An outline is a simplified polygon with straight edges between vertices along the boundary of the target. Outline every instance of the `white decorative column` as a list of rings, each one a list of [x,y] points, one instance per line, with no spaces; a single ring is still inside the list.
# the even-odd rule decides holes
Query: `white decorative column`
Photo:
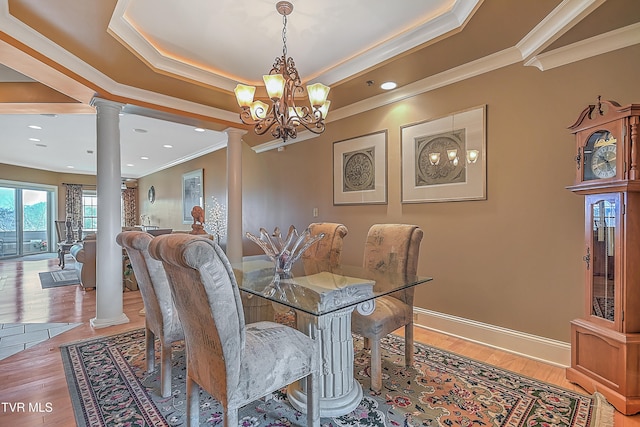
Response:
[[[121,230],[121,171],[120,148],[119,114],[122,108],[122,104],[98,98],[94,98],[90,104],[97,109],[97,201],[99,209],[97,215],[96,264],[96,317],[90,320],[91,327],[100,328],[130,322],[123,311],[122,249],[116,242],[115,237]]]
[[[373,282],[369,280],[332,275],[334,282],[328,275],[324,283],[313,281],[313,288],[306,282],[304,277],[294,279],[298,285],[317,293],[319,301],[317,311],[329,313],[318,316],[296,310],[297,329],[303,332],[318,342],[321,359],[319,410],[321,417],[337,417],[350,413],[358,406],[363,396],[362,387],[354,377],[354,351],[351,330],[351,319],[354,308],[362,315],[371,315],[375,308],[375,300],[370,299],[373,295]],[[296,410],[306,413],[307,397],[306,385],[304,381],[298,381],[288,386],[287,393],[289,401]],[[361,301],[365,301],[333,311],[330,309]],[[326,290],[322,290],[322,286],[326,286]]]
[[[242,137],[247,131],[233,128],[229,128],[224,131],[228,134],[227,151],[227,238],[226,255],[232,263],[241,262],[243,254],[242,245],[242,222],[243,224],[242,214]]]

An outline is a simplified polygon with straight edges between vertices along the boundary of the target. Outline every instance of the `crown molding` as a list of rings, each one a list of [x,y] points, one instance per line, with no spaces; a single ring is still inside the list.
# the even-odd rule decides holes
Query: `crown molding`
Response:
[[[141,59],[150,67],[176,77],[219,88],[232,92],[238,81],[227,78],[216,73],[183,61],[178,60],[162,53],[146,39],[126,17],[126,11],[132,0],[118,0],[110,21],[107,28],[107,32],[130,51]]]
[[[548,15],[521,40],[516,45],[522,55],[522,59],[526,60],[532,56],[540,52],[560,37],[594,10],[607,0],[565,0]]]
[[[640,43],[640,23],[636,23],[625,27],[562,47],[555,50],[531,57],[524,65],[529,66],[534,66],[543,71],[558,67],[602,54],[634,45]]]
[[[452,31],[461,30],[468,19],[484,0],[475,0],[471,1],[456,1],[453,7],[448,11],[430,21],[427,25],[420,26],[388,41],[380,44],[369,50],[357,55],[354,59],[336,66],[315,76],[308,77],[312,81],[323,81],[330,85],[343,80],[390,59],[422,44],[426,43]]]
[[[39,52],[46,52],[48,58],[97,86],[110,94],[127,99],[178,110],[231,123],[241,123],[237,113],[184,100],[118,83],[98,70],[92,67],[57,44],[53,42],[17,19],[9,13],[8,0],[0,0],[0,30],[20,42]],[[90,96],[86,96],[81,100],[88,104],[95,94],[95,90],[91,89]],[[58,71],[55,78],[74,80]],[[55,89],[59,85],[53,80],[45,83]],[[73,94],[60,89],[56,89],[72,98]],[[48,67],[51,74],[54,70],[44,64],[40,63],[44,67]],[[16,66],[15,70],[21,72],[20,68]],[[28,55],[22,51],[21,55]],[[32,61],[38,61],[32,57]]]

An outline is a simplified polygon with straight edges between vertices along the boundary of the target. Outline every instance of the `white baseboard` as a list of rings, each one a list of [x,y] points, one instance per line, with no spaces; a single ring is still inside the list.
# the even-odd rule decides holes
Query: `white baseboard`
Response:
[[[421,308],[414,307],[414,325],[423,328],[488,346],[494,348],[562,367],[569,367],[571,348],[569,343],[554,340],[500,327],[433,311]]]

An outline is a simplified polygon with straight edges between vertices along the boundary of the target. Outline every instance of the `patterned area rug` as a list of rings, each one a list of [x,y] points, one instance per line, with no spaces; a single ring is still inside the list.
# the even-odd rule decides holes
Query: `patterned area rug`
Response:
[[[383,391],[379,396],[366,392],[358,408],[346,416],[321,419],[322,426],[403,426],[407,427],[428,426],[540,426],[601,427],[613,425],[613,409],[599,393],[592,397],[579,394],[421,344],[417,344],[414,368],[404,368],[403,338],[389,336],[383,343]],[[66,374],[78,426],[179,426],[185,424],[185,370],[183,345],[173,345],[173,395],[163,399],[156,393],[159,388],[159,372],[146,374],[144,370],[144,330],[140,329],[117,335],[70,344],[61,347]],[[292,408],[283,392],[278,392],[268,402],[257,401],[240,409],[240,427],[285,427],[306,425],[306,417]],[[205,392],[201,397],[201,426],[222,424],[220,405]],[[367,391],[369,382],[369,354],[362,349],[362,340],[356,337],[355,375]]]

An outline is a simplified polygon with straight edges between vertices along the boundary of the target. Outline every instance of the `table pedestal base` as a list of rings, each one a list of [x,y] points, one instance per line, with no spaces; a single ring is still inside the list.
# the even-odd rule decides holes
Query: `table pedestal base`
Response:
[[[333,398],[320,396],[319,412],[321,417],[338,417],[349,413],[356,409],[363,397],[363,391],[361,385],[354,379],[350,392]],[[302,389],[300,383],[305,380],[301,380],[290,385],[287,390],[287,394],[289,401],[294,408],[302,413],[306,413],[307,403],[307,395]]]
[[[297,311],[297,328],[319,342],[321,355],[320,396],[319,412],[321,417],[334,417],[348,414],[358,406],[363,396],[362,386],[354,378],[354,357],[353,340],[351,332],[351,314],[355,307],[350,307],[317,317]],[[291,384],[288,389],[288,396],[293,408],[305,414],[307,400],[305,380]]]

